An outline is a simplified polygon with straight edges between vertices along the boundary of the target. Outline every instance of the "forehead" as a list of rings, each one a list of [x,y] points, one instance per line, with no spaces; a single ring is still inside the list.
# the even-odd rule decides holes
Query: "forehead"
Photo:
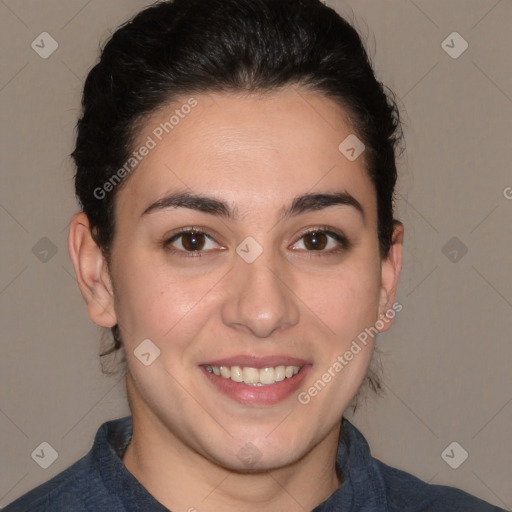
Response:
[[[229,93],[201,94],[183,98],[155,113],[145,121],[134,146],[135,151],[144,146],[150,147],[119,193],[120,215],[139,215],[151,201],[155,201],[176,189],[222,198],[235,206],[238,211],[279,208],[295,196],[309,192],[346,191],[357,197],[371,216],[375,214],[376,207],[374,190],[367,174],[364,151],[356,160],[350,161],[340,149],[340,143],[354,135],[347,113],[334,100],[293,86],[272,93],[248,95]]]

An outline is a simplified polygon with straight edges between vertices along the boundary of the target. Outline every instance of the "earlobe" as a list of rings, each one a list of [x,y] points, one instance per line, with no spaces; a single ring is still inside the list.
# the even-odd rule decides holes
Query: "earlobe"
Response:
[[[404,227],[402,223],[395,220],[392,239],[392,243],[387,257],[382,260],[381,275],[381,289],[379,307],[379,318],[383,318],[392,306],[394,302],[400,273],[402,265],[402,251],[404,231]],[[380,329],[380,333],[385,331],[391,326],[392,321],[388,320],[385,324],[384,328]]]
[[[104,256],[100,248],[96,243],[91,233],[89,219],[84,212],[79,212],[71,218],[68,237],[68,250],[74,269],[80,291],[87,305],[89,316],[93,322],[100,326],[109,328],[118,323],[114,308],[114,297],[112,284]]]

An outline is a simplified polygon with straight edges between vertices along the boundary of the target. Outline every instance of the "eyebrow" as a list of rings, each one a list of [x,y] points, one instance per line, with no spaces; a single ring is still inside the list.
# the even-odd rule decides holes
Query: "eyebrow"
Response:
[[[151,213],[172,208],[184,208],[198,211],[210,214],[231,220],[236,220],[238,217],[238,209],[230,206],[227,202],[213,197],[195,194],[187,192],[177,192],[168,195],[151,204],[141,214],[141,218]],[[294,198],[291,204],[280,211],[281,220],[309,212],[321,210],[333,206],[340,205],[349,206],[355,209],[361,216],[365,223],[365,212],[361,204],[357,199],[347,192],[324,193],[308,193]]]

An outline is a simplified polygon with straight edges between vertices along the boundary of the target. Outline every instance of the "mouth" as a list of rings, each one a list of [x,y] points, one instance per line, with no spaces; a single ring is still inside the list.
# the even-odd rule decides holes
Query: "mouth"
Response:
[[[243,383],[250,386],[268,386],[291,378],[299,373],[303,366],[283,365],[265,367],[260,369],[252,367],[243,366],[220,366],[204,365],[205,370],[218,376],[225,379],[230,379],[235,382],[239,383]]]
[[[261,358],[249,356],[241,356],[220,361],[212,361],[200,365],[201,370],[217,391],[242,404],[254,406],[262,406],[275,404],[287,398],[297,389],[312,367],[311,363],[301,359],[280,356]]]

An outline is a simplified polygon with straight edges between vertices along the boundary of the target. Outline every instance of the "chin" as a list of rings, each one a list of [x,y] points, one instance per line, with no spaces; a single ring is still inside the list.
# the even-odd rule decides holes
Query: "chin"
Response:
[[[210,454],[210,460],[217,465],[236,473],[245,474],[267,473],[269,471],[276,470],[293,464],[298,460],[297,453],[272,453],[270,460],[264,454],[253,445],[247,445],[241,448],[240,453],[220,454]]]

